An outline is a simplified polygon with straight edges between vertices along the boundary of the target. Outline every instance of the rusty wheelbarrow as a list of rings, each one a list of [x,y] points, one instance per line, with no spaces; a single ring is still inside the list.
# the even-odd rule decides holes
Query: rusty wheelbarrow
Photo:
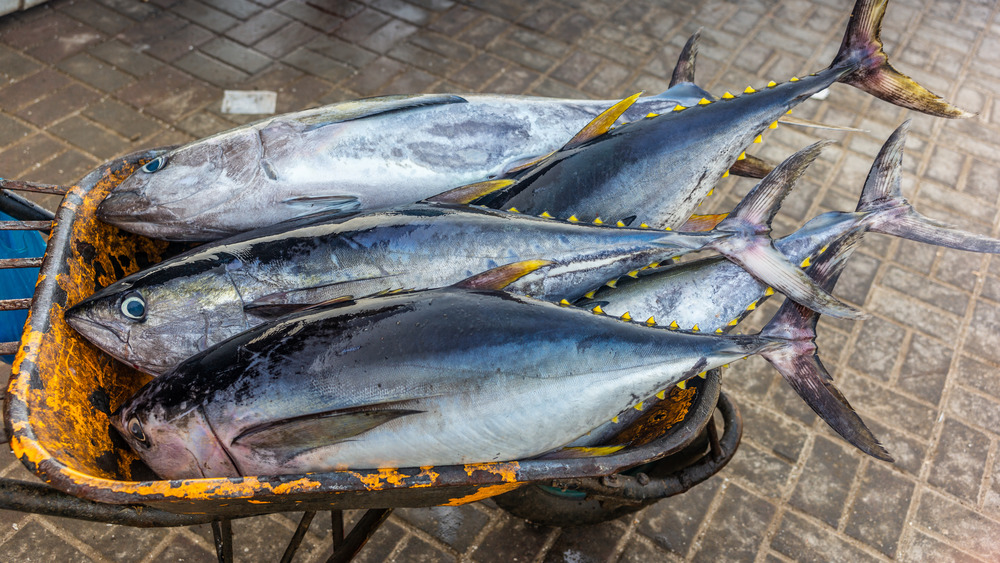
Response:
[[[335,560],[350,560],[394,507],[458,505],[509,493],[496,501],[510,512],[550,525],[572,525],[606,520],[684,491],[719,471],[735,453],[742,432],[738,410],[722,395],[717,371],[684,390],[674,389],[660,408],[635,422],[636,437],[630,446],[611,455],[581,459],[525,460],[496,463],[214,479],[158,480],[109,425],[109,414],[148,381],[150,377],[116,361],[78,335],[62,320],[65,309],[119,278],[188,248],[184,245],[155,241],[124,232],[95,220],[96,206],[115,185],[165,149],[134,153],[102,165],[67,192],[53,222],[36,228],[52,231],[27,321],[16,356],[5,402],[4,422],[14,453],[48,485],[0,482],[0,507],[140,526],[173,526],[212,522],[220,560],[232,560],[230,519],[284,511],[307,513],[285,555],[289,560],[316,511],[331,510],[336,523],[343,509],[369,509],[345,541],[335,525]],[[718,405],[725,429],[720,440],[713,417]],[[509,494],[523,487],[527,494]]]

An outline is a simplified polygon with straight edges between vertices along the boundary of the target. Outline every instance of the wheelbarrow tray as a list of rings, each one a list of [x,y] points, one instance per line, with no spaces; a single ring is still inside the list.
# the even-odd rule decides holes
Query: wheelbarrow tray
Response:
[[[57,214],[7,392],[4,418],[13,451],[31,471],[58,490],[101,503],[144,505],[178,513],[236,516],[285,511],[461,505],[505,492],[529,482],[610,475],[680,450],[706,428],[719,396],[718,375],[697,379],[685,390],[672,390],[670,407],[662,414],[677,422],[642,443],[605,456],[554,460],[526,460],[497,463],[229,478],[158,480],[109,425],[109,414],[152,378],[112,359],[69,327],[62,315],[67,308],[122,277],[184,250],[188,246],[148,239],[122,231],[96,220],[96,208],[109,192],[133,171],[165,150],[159,149],[136,153],[108,162],[86,176],[68,192]]]

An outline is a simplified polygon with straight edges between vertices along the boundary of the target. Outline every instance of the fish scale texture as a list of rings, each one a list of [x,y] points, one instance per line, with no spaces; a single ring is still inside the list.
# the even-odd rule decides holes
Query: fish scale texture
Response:
[[[678,51],[691,33],[703,27],[696,75],[700,84],[719,95],[817,70],[833,59],[851,8],[847,0],[674,1],[554,0],[539,1],[347,0],[336,2],[55,0],[0,19],[0,177],[69,184],[101,162],[136,149],[186,142],[257,118],[220,113],[223,89],[277,90],[279,113],[365,96],[400,93],[469,91],[602,98],[666,90]],[[869,234],[843,276],[836,293],[872,315],[862,322],[821,319],[819,349],[839,387],[897,460],[890,465],[863,456],[834,435],[762,360],[737,363],[724,375],[724,388],[741,406],[745,424],[744,440],[734,460],[720,474],[687,493],[618,520],[583,528],[547,528],[525,524],[488,501],[465,506],[398,510],[361,553],[357,561],[996,561],[1000,550],[1000,260]],[[822,101],[805,102],[794,115],[865,129],[857,133],[832,133],[781,126],[751,152],[776,162],[820,138],[836,138],[786,201],[774,228],[784,234],[823,210],[852,210],[872,160],[887,135],[907,117],[914,118],[904,158],[904,192],[921,212],[982,234],[999,235],[997,179],[1000,167],[1000,6],[987,0],[894,0],[888,7],[882,36],[896,68],[979,117],[948,122],[907,112],[840,84]],[[214,557],[210,527],[141,530],[0,511],[0,561],[211,561]],[[285,514],[234,521],[237,561],[277,561],[298,520]],[[298,561],[324,561],[330,553],[330,519],[321,513],[305,538]],[[728,209],[753,185],[730,176],[703,206],[707,213]],[[35,480],[10,453],[2,453],[0,476]],[[773,302],[747,321],[758,324],[776,309]]]

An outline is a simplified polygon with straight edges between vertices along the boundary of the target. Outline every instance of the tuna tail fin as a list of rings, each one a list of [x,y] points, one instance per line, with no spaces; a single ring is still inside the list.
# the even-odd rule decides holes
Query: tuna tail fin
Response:
[[[888,0],[857,0],[840,48],[830,68],[844,68],[850,70],[840,80],[893,104],[940,117],[963,118],[975,115],[954,106],[889,65],[880,36],[881,25]]]
[[[760,355],[770,362],[807,404],[832,428],[846,440],[864,452],[876,458],[887,461],[893,461],[892,457],[878,441],[843,395],[835,386],[832,378],[820,359],[814,342],[819,314],[787,300],[760,333],[762,337],[780,341],[776,348],[763,350]],[[810,273],[820,285],[827,289],[832,289],[854,247],[861,238],[860,231],[839,240],[810,267]]]
[[[718,224],[716,231],[729,232],[733,235],[715,240],[706,245],[736,263],[764,284],[770,285],[796,302],[830,315],[845,318],[857,318],[864,315],[861,311],[837,299],[817,285],[797,266],[793,264],[775,248],[769,236],[770,224],[781,202],[789,192],[797,179],[830,141],[821,141],[801,150],[784,161],[755,186],[727,218]]]
[[[872,165],[858,204],[857,211],[869,214],[864,221],[868,230],[926,243],[974,252],[1000,253],[1000,240],[959,230],[918,213],[903,196],[901,190],[901,172],[902,154],[909,125],[909,119],[895,130],[883,146]]]

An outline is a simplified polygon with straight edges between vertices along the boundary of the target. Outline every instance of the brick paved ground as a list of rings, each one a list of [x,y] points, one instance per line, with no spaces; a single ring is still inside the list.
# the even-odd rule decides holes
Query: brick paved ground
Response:
[[[665,89],[677,51],[689,34],[703,26],[698,81],[718,93],[818,69],[833,57],[850,8],[848,0],[651,1],[548,0],[530,3],[507,0],[348,0],[325,2],[266,0],[54,0],[46,5],[0,19],[0,176],[69,184],[100,162],[134,149],[188,141],[250,120],[220,113],[223,88],[277,90],[279,112],[369,95],[431,91],[486,91],[577,97],[613,97]],[[362,561],[706,561],[996,561],[1000,552],[1000,261],[871,235],[845,275],[837,292],[873,315],[866,322],[822,322],[819,341],[825,360],[845,393],[898,460],[892,465],[865,458],[832,434],[762,361],[749,361],[727,373],[723,386],[742,406],[747,428],[737,458],[718,476],[682,496],[666,500],[631,517],[588,528],[562,530],[529,526],[488,502],[457,508],[398,510],[362,554]],[[992,0],[893,0],[882,37],[898,67],[979,117],[956,123],[910,114],[845,86],[835,86],[826,102],[809,101],[796,114],[867,129],[864,133],[822,135],[839,140],[810,170],[779,219],[784,232],[820,211],[852,208],[872,158],[887,134],[907,116],[914,120],[905,158],[904,189],[919,210],[977,232],[1000,235],[997,188],[1000,166],[1000,20]],[[208,528],[150,531],[0,512],[0,561],[205,561],[213,559]],[[269,516],[235,523],[238,560],[275,560],[295,523],[287,516]],[[770,135],[759,153],[776,161],[818,137],[813,131],[783,127]],[[306,561],[325,559],[330,524],[318,518],[306,540]],[[751,184],[729,179],[712,205],[726,208]],[[32,478],[10,454],[3,454],[0,477]]]

